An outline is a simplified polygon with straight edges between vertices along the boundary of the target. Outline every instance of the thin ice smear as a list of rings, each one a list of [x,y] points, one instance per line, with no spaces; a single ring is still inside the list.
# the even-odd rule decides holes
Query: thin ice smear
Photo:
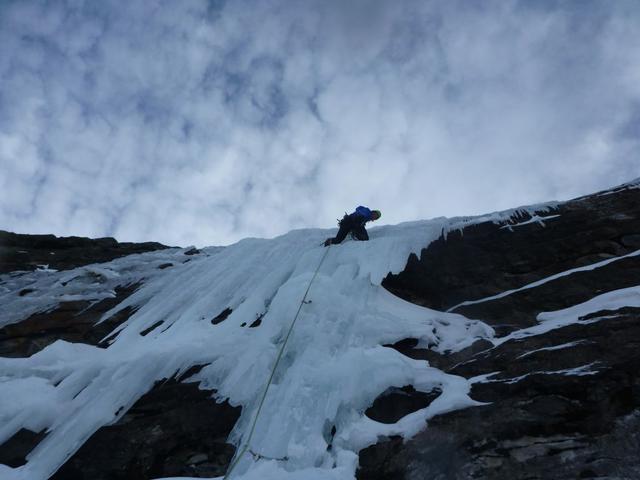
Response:
[[[617,261],[628,258],[635,257],[640,255],[640,250],[637,250],[628,254],[611,258],[585,266],[578,267],[549,276],[518,288],[505,291],[495,295],[476,300],[471,300],[462,302],[448,309],[447,312],[452,312],[460,307],[482,303],[502,298],[521,291],[537,287],[565,276],[580,272],[598,269]]]
[[[618,317],[615,313],[586,320],[582,318],[588,315],[602,311],[610,311],[614,312],[624,307],[631,307],[640,308],[640,286],[625,288],[612,291],[598,295],[589,300],[564,309],[551,312],[542,312],[536,316],[539,324],[513,332],[503,337],[492,339],[494,346],[500,345],[508,341],[538,335],[576,323],[587,324]]]

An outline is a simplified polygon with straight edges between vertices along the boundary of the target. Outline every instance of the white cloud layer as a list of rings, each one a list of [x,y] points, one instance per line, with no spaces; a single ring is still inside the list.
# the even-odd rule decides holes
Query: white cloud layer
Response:
[[[362,203],[382,210],[385,223],[449,215],[481,213],[539,201],[570,198],[640,176],[640,4],[634,0],[610,2],[447,1],[320,0],[296,1],[79,1],[35,2],[26,0],[0,3],[0,228],[22,232],[115,237],[127,241],[157,240],[169,244],[225,244],[246,236],[272,236],[296,227],[333,226],[336,217]]]

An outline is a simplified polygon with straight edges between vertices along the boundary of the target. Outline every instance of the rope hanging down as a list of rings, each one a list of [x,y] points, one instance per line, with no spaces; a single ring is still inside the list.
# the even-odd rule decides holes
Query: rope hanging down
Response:
[[[303,305],[307,303],[306,298],[321,266],[325,259],[330,248],[330,244],[322,257],[305,292],[302,300],[300,304],[279,351],[274,365],[266,385],[263,392],[246,441],[240,451],[235,457],[223,479],[224,480],[229,479],[235,467],[248,449],[259,417],[270,386],[273,380],[276,371],[281,359],[289,338],[292,332],[298,318]]]

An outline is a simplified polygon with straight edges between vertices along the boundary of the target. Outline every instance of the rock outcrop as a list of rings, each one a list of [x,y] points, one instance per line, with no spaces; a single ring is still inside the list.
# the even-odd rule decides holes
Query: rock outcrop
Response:
[[[217,403],[211,398],[213,392],[198,389],[198,384],[181,382],[182,377],[159,383],[139,400],[116,424],[102,428],[93,435],[52,478],[56,480],[124,480],[179,476],[190,477],[217,477],[224,475],[236,449],[225,441],[239,417],[241,408],[230,406],[228,402]]]
[[[113,238],[109,237],[94,239],[82,237],[57,237],[53,235],[36,235],[18,234],[0,230],[0,274],[20,270],[34,270],[40,266],[45,266],[58,270],[65,270],[92,263],[106,262],[127,255],[163,249],[169,247],[156,242],[135,243],[127,242],[118,242]]]
[[[640,309],[627,307],[614,311],[595,312],[576,323],[538,335],[510,340],[496,347],[484,341],[454,355],[439,355],[430,351],[416,349],[410,339],[393,346],[410,357],[427,359],[436,367],[467,378],[490,374],[486,381],[475,383],[470,396],[486,405],[435,417],[424,431],[404,444],[399,438],[384,439],[360,453],[359,479],[521,479],[640,478],[640,461],[637,454],[640,443]],[[499,337],[535,324],[538,313],[570,307],[609,291],[640,285],[640,256],[631,256],[594,269],[580,268],[640,250],[640,189],[633,186],[573,200],[543,214],[550,219],[509,228],[488,222],[451,233],[423,250],[419,259],[413,255],[403,273],[385,279],[386,288],[407,300],[440,310],[450,310],[492,325]],[[531,284],[535,285],[502,297],[457,307],[462,302],[495,296]],[[575,271],[544,283],[540,281],[569,270]]]

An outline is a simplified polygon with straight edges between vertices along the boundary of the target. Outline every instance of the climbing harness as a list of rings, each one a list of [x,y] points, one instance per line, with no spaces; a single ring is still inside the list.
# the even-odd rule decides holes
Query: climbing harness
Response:
[[[331,246],[330,244],[326,249],[309,283],[292,322],[289,327],[288,331],[280,348],[275,362],[263,392],[246,441],[240,451],[235,457],[223,479],[226,480],[230,478],[233,471],[236,466],[247,451],[253,456],[254,460],[262,458],[267,458],[256,453],[249,448],[260,414],[270,386],[273,380],[274,376],[287,344],[289,338],[291,334],[304,304],[312,303],[306,300],[307,296],[320,268],[324,261]],[[282,459],[275,460],[289,460],[285,457]]]

